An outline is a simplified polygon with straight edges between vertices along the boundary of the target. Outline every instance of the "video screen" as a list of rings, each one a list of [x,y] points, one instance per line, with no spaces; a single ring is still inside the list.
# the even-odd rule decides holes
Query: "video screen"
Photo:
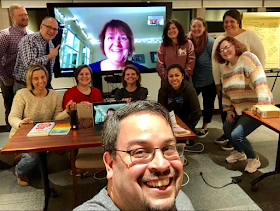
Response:
[[[47,4],[50,16],[54,12],[54,16],[60,24],[61,32],[61,44],[59,52],[59,60],[60,76],[70,73],[78,66],[82,64],[88,64],[94,72],[97,71],[103,72],[110,71],[116,71],[121,72],[125,65],[130,64],[134,64],[142,72],[150,72],[154,72],[156,64],[154,56],[151,52],[156,52],[162,40],[162,34],[165,21],[170,18],[172,3],[104,3],[102,4],[90,3],[69,4],[55,3],[53,4]]]
[[[126,104],[124,103],[120,103],[116,104],[112,103],[113,104],[103,105],[95,105],[93,104],[94,123],[95,124],[99,124],[104,123],[105,120],[107,116],[111,114]]]

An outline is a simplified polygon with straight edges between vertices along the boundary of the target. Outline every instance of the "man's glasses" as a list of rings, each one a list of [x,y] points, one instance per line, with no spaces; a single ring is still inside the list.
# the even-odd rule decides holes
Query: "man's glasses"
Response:
[[[58,28],[53,28],[50,26],[43,24],[42,25],[48,28],[48,30],[52,31],[50,30],[52,30],[56,32],[58,31]]]
[[[225,46],[225,47],[220,49],[220,53],[226,52],[231,46],[232,45],[229,45]]]
[[[151,162],[154,159],[156,150],[161,150],[165,159],[168,160],[172,160],[179,159],[183,156],[185,144],[181,143],[183,144],[177,144],[165,146],[161,148],[140,148],[127,151],[115,149],[115,151],[118,151],[128,153],[130,156],[131,162],[137,165],[138,164],[147,164]]]

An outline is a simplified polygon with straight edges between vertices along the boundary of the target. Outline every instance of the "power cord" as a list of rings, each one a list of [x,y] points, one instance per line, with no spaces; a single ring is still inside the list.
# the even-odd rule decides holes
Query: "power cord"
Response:
[[[239,178],[233,178],[231,182],[226,184],[222,186],[214,186],[210,184],[204,179],[203,174],[201,171],[200,174],[204,182],[209,186],[213,188],[220,189],[232,184],[237,184],[241,182],[241,179]]]
[[[183,184],[180,186],[183,187],[189,183],[190,179],[187,173],[185,172],[183,172],[184,176],[185,174],[187,178],[187,181]]]
[[[95,172],[93,176],[94,176],[94,179],[99,180],[103,180],[107,178],[107,176],[103,177],[98,177],[97,174],[103,171],[106,171],[103,169],[101,170],[99,170]]]
[[[205,147],[204,146],[202,143],[197,143],[191,146],[186,146],[184,151],[187,152],[198,153],[203,152]],[[197,151],[187,149],[187,148],[191,148],[197,146],[197,145],[201,145],[202,147],[202,149]]]

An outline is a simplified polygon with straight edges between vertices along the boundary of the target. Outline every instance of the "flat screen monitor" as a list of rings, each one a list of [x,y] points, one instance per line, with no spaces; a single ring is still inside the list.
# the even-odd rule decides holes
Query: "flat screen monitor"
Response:
[[[172,3],[168,2],[162,3],[48,3],[47,6],[49,15],[56,18],[59,23],[59,31],[57,36],[53,41],[55,45],[61,44],[58,57],[57,57],[54,70],[55,77],[72,77],[74,69],[81,64],[88,64],[92,69],[94,75],[110,75],[115,72],[120,73],[123,67],[118,69],[112,68],[110,64],[113,62],[126,60],[126,64],[130,63],[136,65],[142,73],[155,72],[156,61],[154,55],[162,41],[162,34],[165,21],[171,18]],[[107,22],[111,26],[118,26],[108,31],[109,26],[106,31],[102,30]]]

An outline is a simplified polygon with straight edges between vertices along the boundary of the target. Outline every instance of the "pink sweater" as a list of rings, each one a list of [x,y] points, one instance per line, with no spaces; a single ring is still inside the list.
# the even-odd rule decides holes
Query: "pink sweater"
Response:
[[[168,80],[167,79],[167,69],[170,65],[175,64],[179,64],[185,71],[186,76],[187,76],[190,80],[193,73],[194,66],[195,64],[195,54],[194,47],[192,41],[188,40],[185,45],[174,45],[168,46],[166,47],[161,44],[160,45],[157,52],[157,56],[156,69],[162,81]]]

